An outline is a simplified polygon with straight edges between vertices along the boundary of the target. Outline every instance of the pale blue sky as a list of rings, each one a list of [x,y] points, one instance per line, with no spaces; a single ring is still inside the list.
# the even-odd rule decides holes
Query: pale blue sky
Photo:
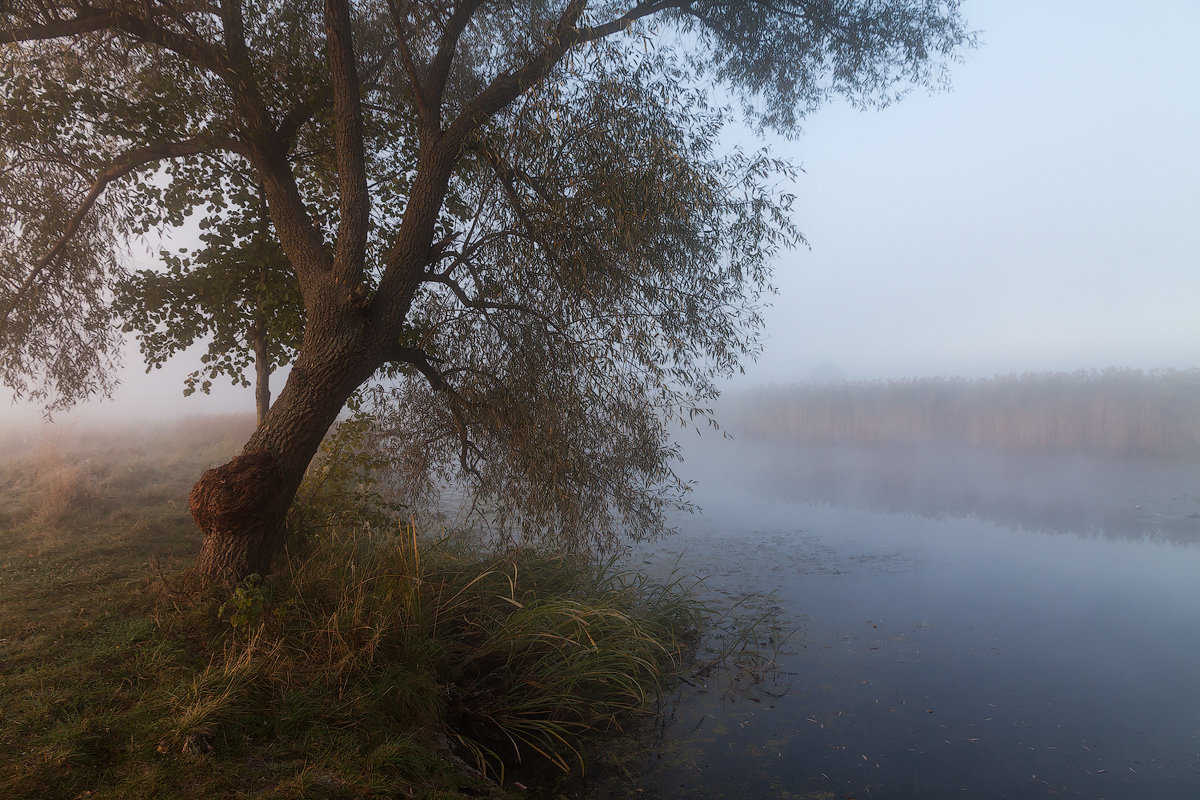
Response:
[[[1189,368],[1200,365],[1200,50],[1200,1],[1149,0],[1138,4],[1076,0],[965,0],[965,13],[983,41],[953,72],[953,91],[934,95],[916,93],[883,112],[859,112],[833,105],[809,119],[803,137],[774,146],[806,169],[796,182],[796,221],[812,248],[786,253],[779,261],[765,353],[735,385],[804,379],[816,365],[831,361],[849,378],[988,374],[1113,366]],[[108,409],[157,407],[177,414],[253,409],[252,393],[220,386],[213,397],[180,398],[182,378],[192,366],[179,360],[160,372],[143,376],[136,351],[130,351],[124,384]]]
[[[849,378],[996,373],[1118,366],[1187,368],[1200,365],[1200,50],[1200,2],[1151,1],[1138,4],[1068,0],[968,0],[963,4],[972,27],[982,32],[982,46],[954,70],[954,90],[938,95],[916,94],[880,113],[829,107],[810,119],[802,139],[777,146],[807,170],[797,182],[797,220],[812,248],[786,254],[776,272],[781,293],[768,315],[768,349],[739,385],[804,378],[817,363],[832,362]]]

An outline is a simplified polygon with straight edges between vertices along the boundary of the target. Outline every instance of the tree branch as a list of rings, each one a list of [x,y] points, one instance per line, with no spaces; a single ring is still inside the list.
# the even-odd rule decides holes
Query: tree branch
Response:
[[[334,134],[335,155],[338,175],[339,218],[334,260],[335,279],[356,286],[362,274],[369,223],[369,200],[365,167],[363,124],[360,90],[353,46],[349,4],[346,0],[325,0],[325,19],[327,39],[327,50],[333,88]]]
[[[121,7],[99,7],[85,6],[77,15],[69,19],[53,18],[19,27],[0,29],[0,42],[13,43],[42,41],[107,31],[124,34],[148,44],[155,44],[213,72],[222,72],[228,65],[221,50],[206,41],[181,35],[155,24],[149,19],[138,16]]]
[[[599,40],[630,27],[633,23],[645,17],[670,9],[689,9],[693,4],[694,0],[660,0],[656,2],[641,2],[620,17],[605,23],[579,30],[578,34],[579,40],[576,44]]]
[[[225,79],[233,94],[242,115],[250,126],[255,136],[260,136],[275,130],[269,118],[268,112],[255,76],[255,68],[249,54],[245,39],[245,28],[241,0],[221,0],[221,16],[225,50],[229,66],[225,73]]]
[[[249,158],[259,174],[270,212],[280,243],[292,264],[306,299],[321,274],[332,266],[323,238],[304,205],[288,155],[293,140],[283,124],[277,127],[273,124],[255,77],[255,68],[246,43],[241,0],[219,0],[227,68],[223,74],[248,128],[248,137],[252,145]],[[302,123],[302,111],[288,123],[297,127]]]
[[[445,88],[459,39],[474,14],[482,4],[482,0],[463,0],[454,10],[443,31],[436,54],[430,64],[426,90],[432,107],[438,114],[437,122],[440,127],[440,112]]]
[[[50,250],[38,260],[0,313],[0,337],[4,334],[10,323],[13,312],[19,305],[21,299],[53,264],[70,242],[85,218],[108,186],[141,166],[168,158],[188,156],[223,149],[245,155],[245,148],[235,140],[208,136],[199,136],[175,142],[163,142],[130,150],[118,157],[94,178],[88,191],[64,226],[63,231]]]
[[[526,61],[522,66],[499,75],[462,111],[449,130],[457,133],[460,128],[462,137],[476,129],[529,88],[544,79],[569,49],[582,44],[601,39],[626,29],[639,19],[673,8],[683,8],[691,5],[692,0],[659,0],[639,3],[620,17],[603,24],[582,28],[576,26],[586,5],[586,0],[572,0],[562,14],[542,52]]]
[[[327,93],[323,91],[318,91],[293,107],[284,115],[275,131],[275,135],[290,148],[303,126],[313,119],[328,99]]]
[[[440,122],[427,95],[411,49],[408,44],[410,28],[405,21],[397,0],[386,0],[401,61],[408,76],[419,119],[424,127],[436,130],[439,126]]]
[[[623,30],[637,20],[670,8],[685,8],[692,0],[655,0],[639,3],[620,17],[602,25],[580,28],[578,24],[588,0],[570,0],[557,21],[542,50],[518,68],[499,75],[463,109],[445,131],[430,139],[423,138],[420,159],[402,224],[385,261],[385,270],[373,303],[372,315],[395,327],[402,323],[430,257],[429,240],[446,192],[453,168],[469,135],[532,86],[544,79],[570,48]]]
[[[305,205],[287,154],[288,142],[275,135],[264,141],[255,141],[250,159],[258,173],[268,204],[268,208],[280,244],[293,268],[306,302],[332,267],[332,259],[321,232],[314,223]]]
[[[459,142],[464,141],[468,133],[475,130],[526,90],[544,78],[570,47],[577,43],[575,39],[578,35],[577,23],[586,5],[586,0],[571,0],[556,23],[554,31],[541,52],[527,61],[518,69],[505,72],[493,79],[491,83],[464,108],[447,130],[448,137]]]
[[[276,136],[290,147],[305,124],[312,120],[330,99],[329,87],[322,86],[289,110],[282,118],[275,132]],[[361,83],[368,91],[380,89],[379,85],[371,83],[385,67],[389,58],[394,54],[396,47],[393,45],[387,48],[387,52],[375,63],[367,68],[361,78]],[[363,103],[364,108],[378,110],[379,106],[373,106],[368,103]]]

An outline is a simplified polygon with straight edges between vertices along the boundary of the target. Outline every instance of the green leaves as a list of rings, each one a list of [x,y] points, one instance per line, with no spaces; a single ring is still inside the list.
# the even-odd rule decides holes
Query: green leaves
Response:
[[[248,0],[215,8],[170,0],[106,7],[20,0],[0,15],[0,378],[24,392],[36,372],[59,403],[102,390],[116,337],[113,317],[136,336],[150,368],[202,340],[209,346],[186,391],[205,391],[218,377],[244,383],[252,346],[271,368],[303,356],[328,385],[309,385],[315,405],[341,403],[372,370],[384,381],[364,404],[378,410],[410,500],[458,480],[499,531],[571,544],[611,544],[621,529],[643,536],[659,530],[666,506],[683,503],[687,487],[672,473],[672,431],[704,419],[721,379],[759,351],[760,303],[777,253],[802,241],[791,219],[790,166],[769,154],[731,149],[722,137],[738,116],[787,134],[817,105],[836,95],[858,105],[885,105],[911,85],[938,87],[957,51],[973,43],[954,0],[699,0],[678,6],[620,0],[533,3],[351,2],[349,31],[314,1]],[[122,249],[140,235],[176,229],[198,214],[199,246],[162,254],[162,270],[129,271]],[[353,68],[342,59],[336,87],[328,78],[327,29],[355,47]],[[364,248],[338,213],[369,221]],[[150,154],[107,183],[100,176],[147,148]]]
[[[198,342],[208,341],[207,351],[199,358],[203,366],[185,379],[185,394],[210,391],[213,379],[223,376],[235,385],[248,386],[245,373],[254,363],[252,331],[261,326],[270,370],[291,362],[301,339],[304,321],[303,303],[291,266],[274,237],[264,202],[255,194],[252,182],[246,173],[232,172],[216,176],[224,194],[238,203],[217,209],[200,220],[201,248],[159,252],[165,271],[140,270],[119,283],[113,308],[123,321],[123,331],[135,332],[148,367],[155,367]]]
[[[872,0],[864,3],[839,0],[785,0],[768,4],[755,2],[732,3],[700,0],[672,13],[681,30],[695,36],[703,46],[695,54],[695,61],[708,75],[738,91],[742,112],[759,126],[795,136],[804,117],[835,96],[859,107],[883,106],[895,101],[916,85],[936,90],[948,86],[948,65],[957,59],[959,50],[976,45],[976,35],[966,29],[958,0]]]

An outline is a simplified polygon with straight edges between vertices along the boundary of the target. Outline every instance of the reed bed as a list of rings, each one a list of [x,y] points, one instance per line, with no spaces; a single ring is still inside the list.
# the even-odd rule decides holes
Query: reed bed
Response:
[[[1142,372],[1125,368],[1069,373],[1031,373],[976,380],[945,378],[770,386],[731,397],[722,416],[728,428],[752,440],[793,442],[798,444],[917,445],[961,446],[1023,452],[1077,452],[1148,455],[1172,455],[1200,453],[1200,370]]]

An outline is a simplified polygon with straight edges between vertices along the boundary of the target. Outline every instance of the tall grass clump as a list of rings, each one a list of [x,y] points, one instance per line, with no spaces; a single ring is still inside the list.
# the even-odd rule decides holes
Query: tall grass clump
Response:
[[[377,747],[417,726],[441,736],[484,771],[502,775],[506,766],[543,760],[565,771],[584,766],[580,747],[588,733],[618,729],[625,718],[652,710],[665,680],[681,666],[700,622],[697,607],[679,584],[656,585],[605,560],[519,548],[484,557],[462,536],[423,541],[412,526],[402,525],[395,533],[363,532],[315,536],[275,579],[245,582],[220,609],[231,630],[228,645],[180,706],[175,745],[200,750],[223,735],[222,720],[237,730],[244,709],[275,704],[279,731],[289,736],[302,729],[336,731]]]
[[[442,800],[510,796],[478,772],[503,779],[514,765],[579,771],[589,734],[610,732],[647,713],[696,646],[700,607],[678,582],[659,585],[621,569],[616,562],[526,548],[498,551],[467,534],[423,535],[412,522],[396,523],[397,510],[380,486],[374,452],[350,431],[333,442],[301,496],[287,553],[273,575],[207,595],[196,590],[185,567],[195,556],[197,538],[184,501],[188,488],[241,420],[194,420],[171,429],[84,431],[75,439],[60,431],[24,439],[22,454],[0,453],[0,587],[0,731],[0,797],[109,800],[131,797],[209,798],[420,797]]]

